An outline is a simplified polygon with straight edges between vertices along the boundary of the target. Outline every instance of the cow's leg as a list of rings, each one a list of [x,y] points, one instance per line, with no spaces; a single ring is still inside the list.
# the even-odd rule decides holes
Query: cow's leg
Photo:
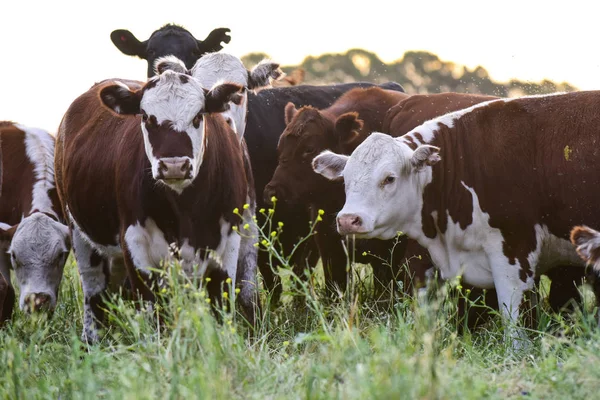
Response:
[[[563,307],[568,307],[572,299],[577,303],[581,304],[581,297],[577,285],[580,285],[585,275],[585,268],[577,266],[560,266],[549,270],[546,274],[551,281],[548,297],[550,308],[555,312],[559,312]]]
[[[324,272],[324,276],[327,293],[331,296],[336,296],[338,290],[344,292],[347,286],[348,279],[346,269],[347,271],[348,260],[341,237],[336,232],[332,232],[324,226],[316,233],[315,238],[321,257]],[[323,223],[327,223],[325,217]]]
[[[524,331],[519,328],[519,321],[521,305],[525,297],[526,292],[531,292],[534,288],[534,281],[533,277],[528,277],[521,279],[522,273],[520,264],[517,260],[512,266],[505,255],[500,252],[488,256],[489,260],[495,288],[497,293],[499,307],[505,326],[505,335],[507,339],[511,339],[513,347],[515,350],[527,347],[529,343]]]
[[[241,238],[240,245],[236,276],[237,284],[240,290],[237,296],[237,300],[248,322],[251,326],[255,326],[256,322],[256,317],[260,315],[261,310],[258,292],[257,273],[257,249],[254,245],[258,239],[258,227],[254,224],[250,224],[250,232],[244,232],[244,236]]]
[[[164,235],[151,219],[147,219],[145,228],[139,224],[128,226],[126,230],[121,234],[121,245],[123,252],[123,259],[134,299],[140,298],[153,304],[156,298],[154,291],[158,289],[158,284],[159,278],[156,274],[152,274],[150,268],[155,268],[159,266],[154,260],[167,260],[169,256],[169,246],[164,237]]]
[[[108,260],[97,252],[84,238],[79,229],[76,226],[72,228],[73,248],[81,280],[84,297],[84,316],[82,338],[83,341],[89,343],[96,343],[99,338],[98,328],[105,323],[105,313],[103,305],[104,297],[107,292],[107,286],[110,278],[109,271]]]
[[[15,292],[10,279],[10,259],[8,254],[6,254],[6,249],[1,249],[3,250],[0,256],[0,326],[2,326],[4,322],[10,319],[14,308],[15,298]]]

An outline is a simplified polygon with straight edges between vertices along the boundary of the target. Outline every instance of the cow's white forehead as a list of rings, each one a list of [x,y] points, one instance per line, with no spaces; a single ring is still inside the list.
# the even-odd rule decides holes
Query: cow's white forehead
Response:
[[[165,121],[171,121],[173,128],[180,131],[185,131],[190,125],[194,117],[200,112],[204,110],[205,100],[204,90],[198,81],[191,76],[168,70],[162,73],[160,76],[152,78],[151,81],[155,81],[156,85],[144,91],[140,106],[149,115],[154,115],[159,124]]]
[[[375,132],[368,137],[364,142],[359,145],[351,155],[344,170],[344,177],[353,179],[371,174],[376,168],[380,168],[386,166],[404,166],[408,161],[404,152],[395,139],[388,135]]]
[[[194,66],[191,71],[192,75],[206,88],[211,88],[220,81],[224,81],[238,84],[244,87],[248,87],[248,72],[240,59],[232,55],[225,53],[208,53],[201,57]]]
[[[54,257],[58,252],[67,251],[65,244],[66,237],[64,232],[56,225],[59,223],[41,213],[34,213],[21,221],[13,239],[11,243],[11,251],[17,254],[22,258],[34,263],[43,263],[46,259]]]

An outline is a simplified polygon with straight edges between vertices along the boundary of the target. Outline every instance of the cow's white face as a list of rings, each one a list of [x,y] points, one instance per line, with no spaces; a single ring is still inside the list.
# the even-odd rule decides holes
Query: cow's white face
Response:
[[[208,53],[198,60],[191,71],[192,76],[198,80],[204,88],[212,88],[222,82],[229,82],[237,84],[249,90],[257,90],[271,85],[271,80],[280,78],[284,75],[279,68],[279,64],[264,60],[260,62],[257,66],[250,71],[246,69],[240,59],[232,55],[221,52],[216,53]],[[242,94],[242,98],[239,104],[231,104],[228,110],[221,113],[225,119],[237,134],[241,141],[244,134],[246,125],[248,93],[245,89]]]
[[[343,235],[353,234],[361,238],[391,239],[400,231],[406,231],[414,224],[420,225],[423,189],[431,180],[431,166],[439,160],[438,149],[432,146],[424,145],[413,151],[403,142],[381,133],[373,133],[349,156],[340,155],[327,151],[322,153],[313,160],[313,169],[330,180],[343,179],[345,184],[346,202],[337,219],[338,232]]]
[[[100,95],[104,104],[120,114],[142,114],[141,129],[144,140],[145,152],[150,163],[153,178],[179,193],[191,184],[197,176],[203,161],[205,149],[208,145],[205,130],[205,115],[209,113],[221,113],[229,108],[229,101],[239,105],[241,98],[239,91],[243,88],[229,82],[214,86],[210,91],[203,88],[199,81],[190,75],[181,61],[173,57],[167,57],[159,60],[156,67],[158,75],[150,79],[142,89],[134,92],[121,82],[102,88]]]
[[[53,310],[56,305],[59,286],[62,278],[64,266],[70,249],[68,228],[45,214],[38,212],[23,219],[19,224],[13,236],[8,252],[20,287],[19,305],[22,311]]]
[[[151,79],[150,83],[155,82],[155,85],[148,84],[143,93],[140,104],[140,110],[142,114],[142,129],[146,154],[150,162],[153,178],[160,181],[179,193],[191,184],[197,175],[202,162],[206,145],[204,116],[205,112],[205,93],[199,82],[186,75],[168,70],[157,77]]]

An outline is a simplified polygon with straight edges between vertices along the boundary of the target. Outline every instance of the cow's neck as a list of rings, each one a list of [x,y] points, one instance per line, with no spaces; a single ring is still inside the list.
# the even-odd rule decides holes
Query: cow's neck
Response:
[[[32,197],[31,206],[28,215],[38,211],[46,214],[57,220],[62,217],[59,212],[60,207],[56,207],[56,191],[54,181],[54,140],[44,132],[39,132],[35,131],[31,128],[22,128],[26,132],[25,139],[25,147],[27,156],[33,166],[34,174],[34,181],[32,187]]]

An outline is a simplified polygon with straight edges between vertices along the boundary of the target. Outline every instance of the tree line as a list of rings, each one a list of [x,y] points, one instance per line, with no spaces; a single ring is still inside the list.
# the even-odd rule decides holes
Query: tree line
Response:
[[[450,92],[475,93],[507,97],[551,93],[559,91],[574,91],[578,89],[566,82],[558,83],[548,80],[544,80],[538,83],[526,82],[515,79],[505,83],[496,82],[492,80],[485,68],[478,66],[471,70],[462,65],[442,60],[436,55],[426,51],[409,51],[399,60],[386,64],[374,53],[361,49],[351,49],[345,53],[327,54],[306,57],[300,65],[281,67],[289,75],[295,70],[301,69],[304,73],[304,84],[324,84],[366,81],[377,83],[395,81],[401,84],[408,93],[431,93]],[[250,68],[268,55],[256,52],[242,57],[244,64]]]

